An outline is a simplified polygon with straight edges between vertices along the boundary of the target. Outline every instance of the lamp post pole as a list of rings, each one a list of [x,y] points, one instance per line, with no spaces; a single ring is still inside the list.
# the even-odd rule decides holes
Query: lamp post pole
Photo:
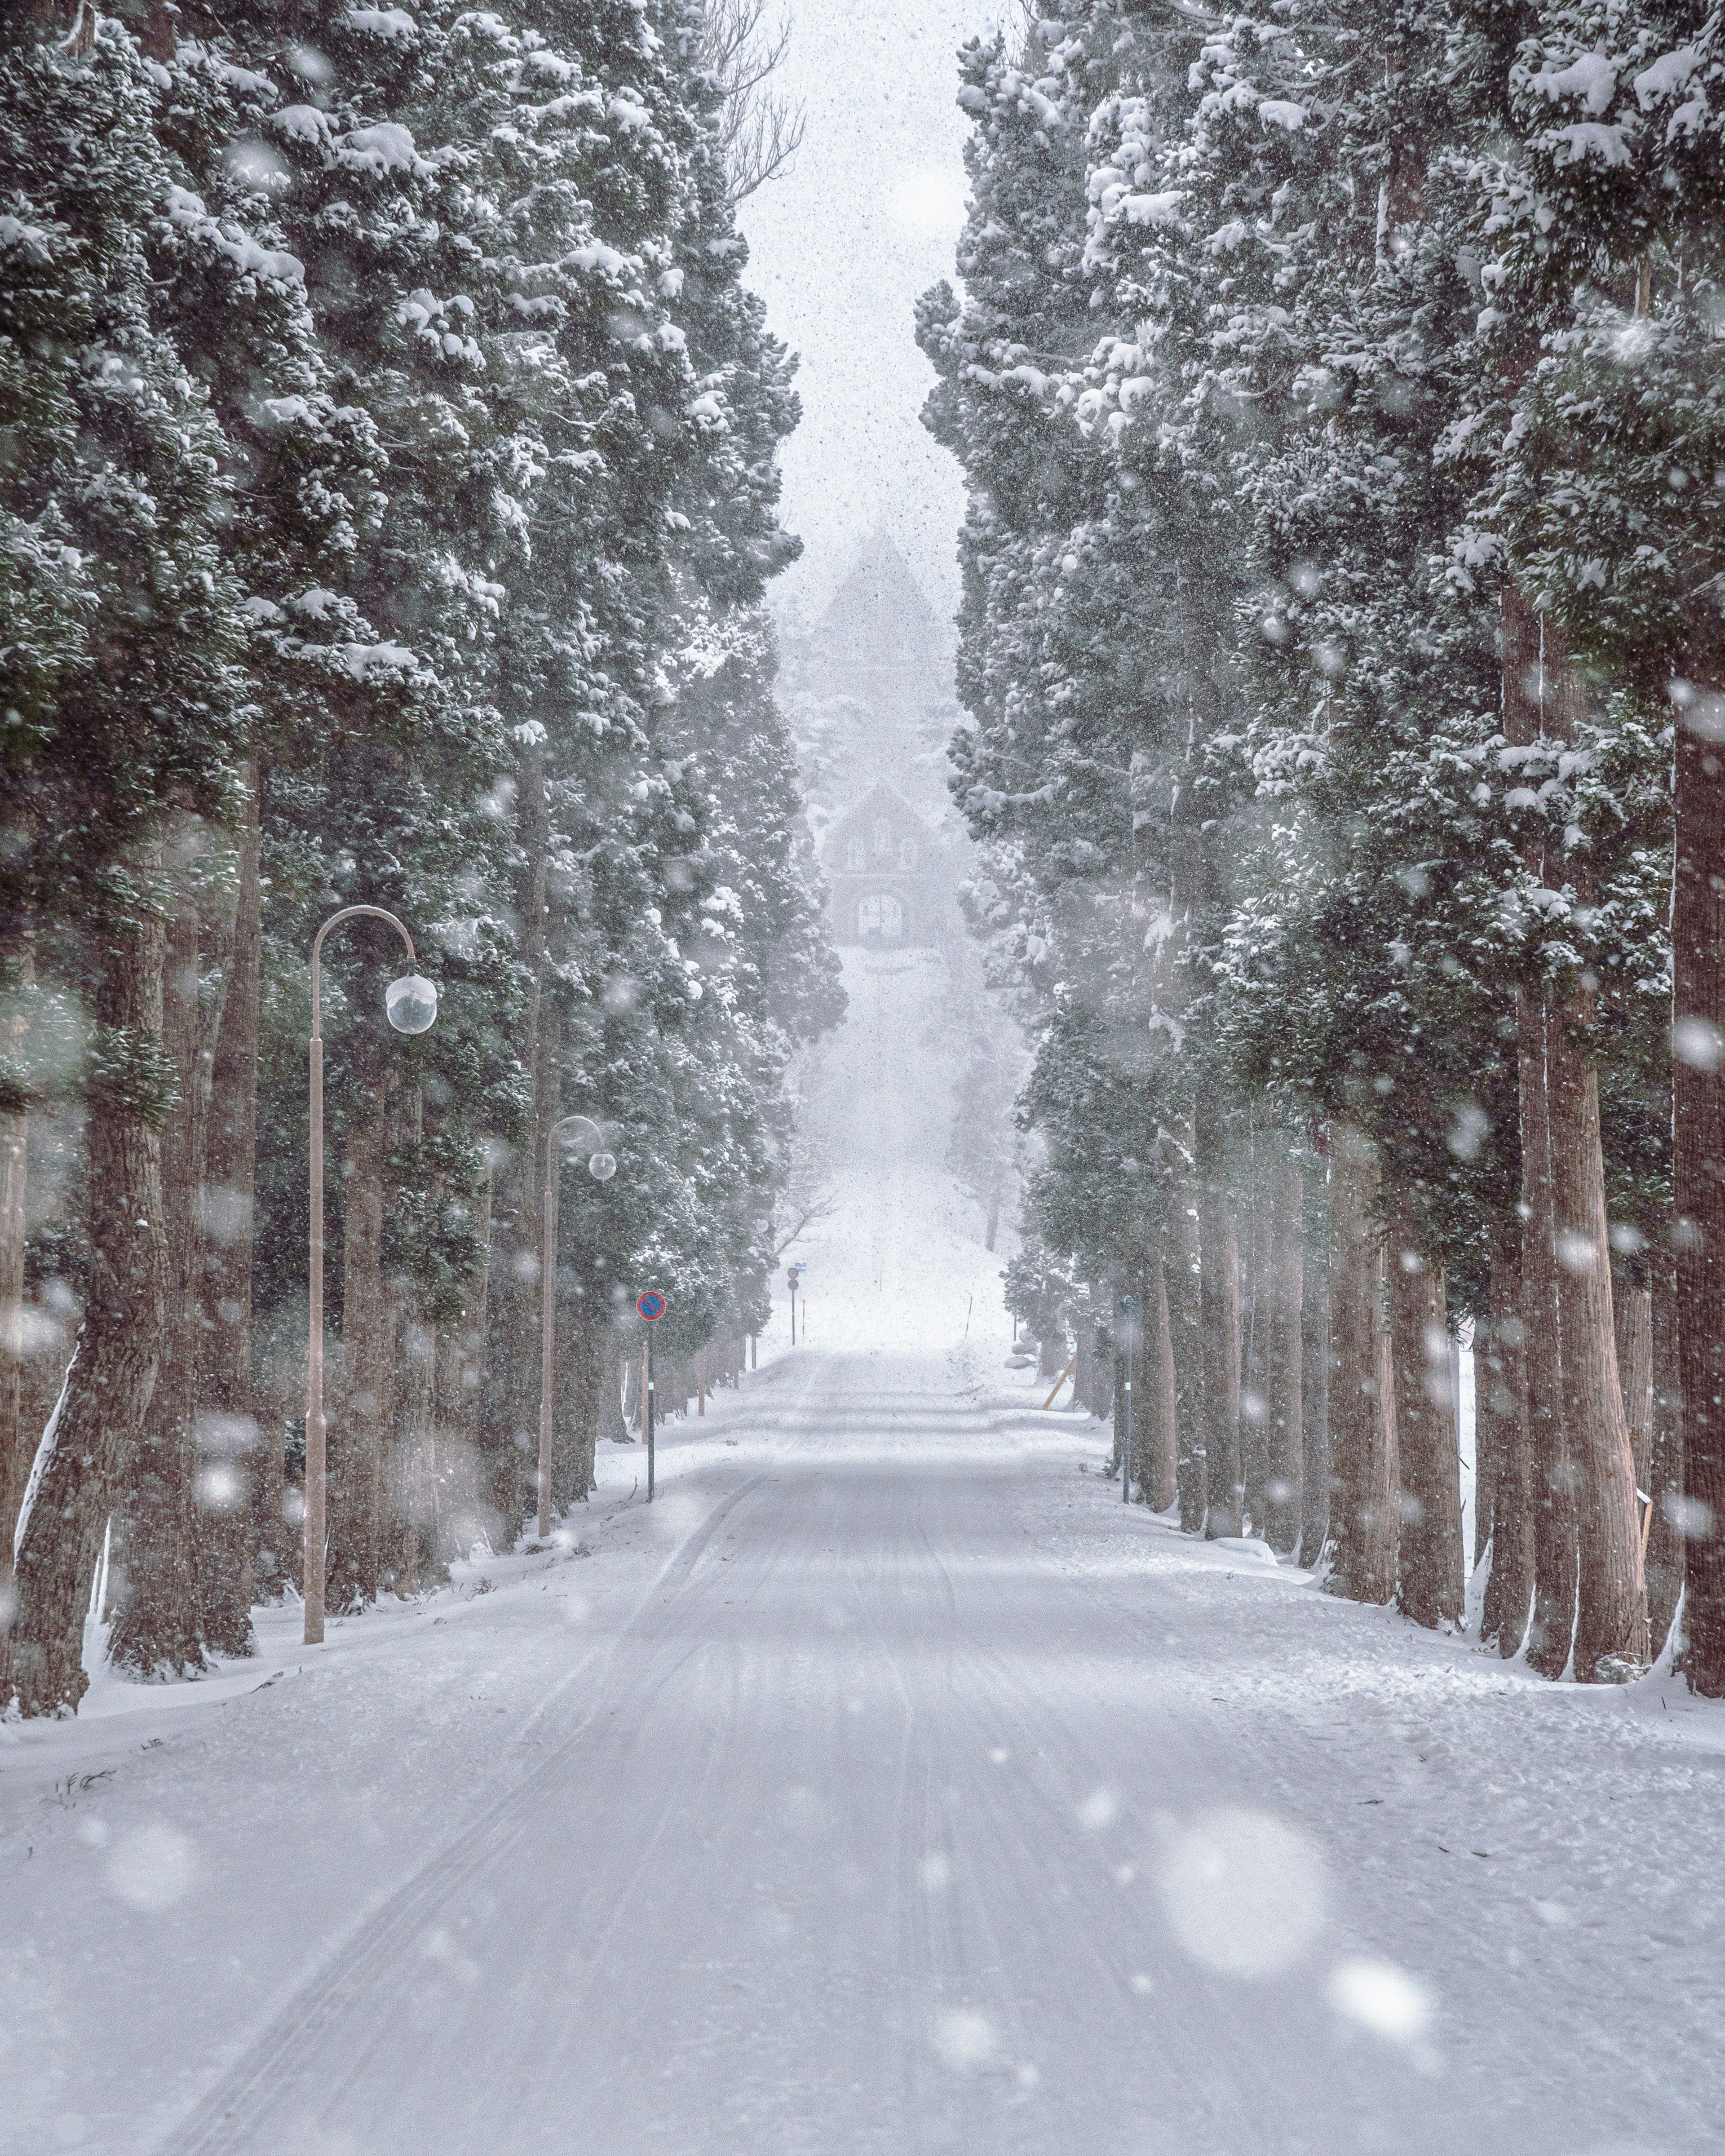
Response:
[[[589,1173],[602,1183],[615,1173],[616,1160],[606,1148],[603,1129],[589,1117],[573,1113],[556,1122],[547,1132],[542,1197],[542,1391],[539,1427],[537,1536],[542,1541],[549,1533],[553,1436],[552,1399],[555,1358],[555,1281],[559,1173],[558,1141],[561,1135],[578,1127],[589,1135]]]
[[[321,960],[323,941],[341,922],[361,916],[381,919],[399,933],[411,966],[418,965],[413,941],[403,922],[382,908],[361,905],[341,909],[324,922],[315,937],[311,955],[312,1031],[310,1044],[310,1300],[305,1492],[303,1593],[305,1644],[321,1644],[324,1636],[326,1547],[326,1424],[323,1409],[324,1204],[323,1047],[321,1029]],[[393,1029],[409,1035],[425,1032],[435,1019],[437,998],[434,985],[413,973],[396,979],[386,993],[386,1016]]]
[[[655,1327],[665,1315],[668,1305],[666,1296],[657,1290],[644,1290],[637,1298],[636,1309],[647,1327],[644,1363],[643,1429],[647,1449],[648,1502],[655,1502],[655,1397],[653,1369],[653,1342]]]

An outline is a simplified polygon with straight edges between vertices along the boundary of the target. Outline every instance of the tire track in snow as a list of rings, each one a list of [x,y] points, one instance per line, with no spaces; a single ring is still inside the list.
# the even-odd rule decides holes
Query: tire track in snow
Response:
[[[160,2144],[161,2156],[241,2156],[267,2128],[274,2100],[305,2074],[305,2057],[344,2015],[359,2013],[393,1961],[403,1958],[432,1914],[467,1878],[507,1851],[539,1797],[558,1779],[590,1728],[606,1696],[606,1679],[602,1676],[594,1685],[593,1702],[567,1738],[393,1896],[302,1987],[298,1996],[273,2020],[247,2055]],[[672,1558],[611,1651],[612,1664],[633,1636],[660,1614],[666,1585],[682,1594],[718,1529],[768,1477],[757,1472],[723,1498]]]

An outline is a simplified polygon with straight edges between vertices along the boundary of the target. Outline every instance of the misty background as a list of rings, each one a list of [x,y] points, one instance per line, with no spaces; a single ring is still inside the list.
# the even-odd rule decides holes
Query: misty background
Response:
[[[746,279],[766,300],[771,328],[798,355],[803,421],[782,452],[784,524],[804,540],[804,557],[774,586],[772,604],[781,622],[814,622],[852,565],[860,542],[880,526],[894,542],[931,602],[945,644],[958,592],[954,540],[964,512],[958,468],[925,434],[916,416],[934,377],[914,341],[915,300],[940,277],[950,278],[967,196],[955,54],[960,44],[999,21],[1002,10],[978,0],[885,0],[862,11],[836,0],[801,0],[785,12],[792,36],[774,86],[806,114],[805,139],[789,170],[741,204],[738,221],[752,250]]]

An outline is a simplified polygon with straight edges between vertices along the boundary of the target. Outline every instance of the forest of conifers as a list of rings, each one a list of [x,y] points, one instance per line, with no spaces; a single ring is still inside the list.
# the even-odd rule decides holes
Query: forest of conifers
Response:
[[[34,1715],[75,1707],[92,1585],[103,1583],[115,1662],[136,1676],[192,1673],[249,1645],[252,1607],[295,1575],[305,1354],[311,943],[348,906],[398,916],[442,1000],[436,1024],[409,1040],[383,1021],[395,932],[361,916],[325,946],[333,1609],[428,1584],[475,1542],[510,1546],[533,1502],[545,1146],[572,1111],[614,1129],[617,1176],[562,1186],[555,1502],[585,1494],[640,1286],[665,1290],[672,1365],[760,1322],[793,1128],[789,1064],[843,1007],[804,844],[762,593],[796,548],[777,524],[776,450],[797,418],[788,361],[744,286],[723,85],[697,0],[522,0],[495,8],[41,0],[0,25],[0,667],[2,670],[0,1200],[0,1700]],[[1352,1594],[1436,1627],[1463,1621],[1545,1676],[1620,1679],[1671,1653],[1701,1691],[1725,1693],[1725,660],[1717,542],[1725,511],[1717,19],[1652,5],[1299,6],[1227,18],[1183,0],[1091,0],[968,48],[959,71],[973,198],[957,268],[915,326],[937,378],[926,417],[967,478],[953,792],[979,850],[970,922],[1035,1052],[1019,1119],[1035,1138],[1009,1295],[1058,1366],[1071,1330],[1089,1404],[1123,1401],[1115,1299],[1137,1296],[1132,1478],[1195,1534],[1257,1533]],[[1451,1345],[1470,1327],[1476,1383],[1474,1548],[1464,1548]]]
[[[1021,1117],[1043,1142],[1010,1293],[1037,1332],[1073,1320],[1087,1343],[1127,1286],[1143,1302],[1133,1450],[1143,1491],[1196,1532],[1260,1532],[1348,1594],[1454,1625],[1475,1563],[1482,1635],[1548,1676],[1622,1677],[1671,1648],[1701,1691],[1725,1693],[1725,373],[1724,59],[1717,11],[1642,0],[1279,2],[1239,18],[1186,0],[1033,0],[1022,23],[963,56],[973,201],[952,288],[923,300],[919,336],[939,377],[925,418],[967,475],[955,793],[984,857],[970,911],[1037,1044]],[[1465,1551],[1449,1342],[1470,1322],[1477,1382],[1476,1548]]]
[[[384,1023],[384,983],[410,968],[393,929],[361,916],[324,946],[331,1387],[330,1607],[432,1584],[476,1542],[510,1548],[531,1504],[539,1414],[540,1171],[554,1123],[577,1111],[614,1128],[615,1179],[566,1173],[560,1217],[556,1503],[586,1494],[602,1407],[621,1434],[618,1312],[649,1284],[670,1297],[660,1352],[667,1391],[709,1341],[718,1368],[762,1317],[791,1125],[789,1061],[843,1007],[800,832],[794,754],[774,702],[762,586],[797,551],[777,522],[776,449],[798,417],[788,359],[742,285],[723,80],[696,0],[523,0],[480,11],[269,0],[200,8],[39,0],[0,24],[0,960],[3,963],[0,1427],[0,1702],[34,1715],[76,1707],[85,1616],[100,1565],[115,1664],[131,1676],[189,1675],[251,1644],[251,1609],[295,1579],[305,1367],[310,947],[321,922],[351,905],[393,913],[441,997],[437,1024],[410,1040]]]

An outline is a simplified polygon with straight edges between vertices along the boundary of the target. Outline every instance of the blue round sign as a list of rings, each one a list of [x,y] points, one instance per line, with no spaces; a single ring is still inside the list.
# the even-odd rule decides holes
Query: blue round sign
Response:
[[[639,1316],[647,1322],[655,1322],[662,1317],[666,1309],[666,1303],[665,1296],[655,1291],[648,1291],[642,1293],[638,1299],[636,1306]]]

